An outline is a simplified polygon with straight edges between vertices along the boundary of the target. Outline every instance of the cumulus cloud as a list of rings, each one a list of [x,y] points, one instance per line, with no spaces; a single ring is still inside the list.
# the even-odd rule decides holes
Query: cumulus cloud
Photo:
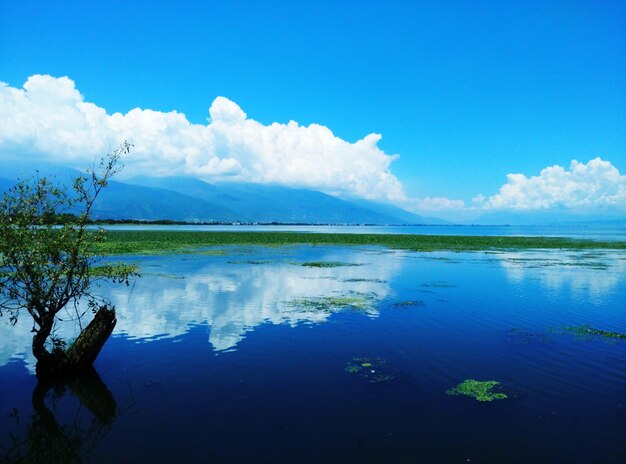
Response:
[[[444,197],[427,197],[420,199],[412,199],[407,202],[407,207],[412,210],[420,212],[433,212],[449,210],[463,210],[465,207],[465,202],[462,200],[451,199]]]
[[[479,204],[483,203],[485,200],[485,196],[482,194],[480,193],[472,198],[472,202]]]
[[[555,207],[581,210],[598,207],[626,210],[626,178],[608,161],[597,158],[585,163],[573,161],[568,169],[558,166],[547,167],[536,176],[509,174],[506,182],[495,195],[475,195],[469,207],[463,200],[440,197],[410,198],[405,195],[402,183],[391,173],[391,165],[398,155],[388,155],[377,146],[382,136],[374,133],[352,143],[335,136],[329,128],[316,124],[302,126],[294,121],[264,125],[252,119],[234,102],[224,97],[217,97],[210,106],[208,124],[191,124],[185,115],[176,111],[165,112],[136,108],[126,113],[109,114],[105,109],[85,100],[70,78],[45,75],[32,75],[20,89],[0,82],[0,156],[37,158],[82,169],[126,139],[133,140],[135,147],[126,160],[125,176],[142,175],[160,176],[173,175],[194,176],[210,182],[228,180],[277,184],[316,189],[332,194],[393,202],[417,213],[450,212],[478,213],[488,210],[543,210]]]
[[[443,197],[407,198],[402,204],[406,209],[421,214],[435,213],[449,220],[467,220],[488,212],[501,211],[535,212],[556,209],[583,214],[602,211],[621,214],[626,212],[626,176],[621,174],[611,163],[598,157],[585,163],[574,160],[570,163],[569,169],[556,165],[544,168],[538,175],[528,177],[523,174],[507,174],[507,181],[495,195],[487,196],[480,193],[471,198],[471,204],[467,204],[462,200]]]
[[[484,204],[485,209],[541,210],[556,207],[561,207],[571,209],[585,209],[593,207],[606,207],[626,210],[626,176],[622,175],[611,163],[600,158],[595,158],[586,163],[582,163],[575,160],[571,162],[569,169],[556,165],[543,169],[538,176],[527,177],[523,174],[511,174],[507,176],[508,182],[502,186],[497,194],[490,196]]]
[[[208,124],[191,124],[182,113],[134,109],[125,114],[111,113],[93,103],[86,102],[72,80],[66,77],[57,78],[47,75],[32,75],[20,90],[0,82],[0,156],[20,156],[37,157],[82,168],[125,139],[132,139],[135,146],[126,163],[125,175],[147,174],[152,175],[192,175],[208,181],[234,180],[315,188],[332,194],[349,195],[365,198],[396,201],[406,199],[401,182],[389,170],[396,156],[384,153],[377,145],[381,138],[380,134],[370,134],[353,143],[335,136],[329,128],[315,124],[303,127],[294,121],[264,125],[252,119],[234,102],[223,97],[216,98],[210,107]]]

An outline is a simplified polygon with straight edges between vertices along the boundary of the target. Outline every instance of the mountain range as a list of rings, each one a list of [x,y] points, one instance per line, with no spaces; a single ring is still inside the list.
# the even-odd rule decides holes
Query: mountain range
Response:
[[[92,218],[104,220],[137,220],[150,221],[167,220],[194,223],[198,222],[314,224],[443,225],[451,223],[435,217],[423,217],[392,205],[359,199],[343,199],[315,190],[264,184],[242,183],[208,183],[192,177],[157,177],[140,176],[118,181],[110,181],[108,186],[102,191],[94,207]],[[476,215],[460,224],[491,225],[584,225],[588,224],[626,227],[626,214],[612,210],[593,210],[580,215],[566,209],[554,208],[546,211],[495,211]],[[60,184],[68,185],[81,173],[73,169],[48,163],[6,158],[0,158],[0,192],[5,191],[21,179],[37,176],[56,179]]]
[[[153,221],[158,220],[168,220],[190,222],[217,222],[339,224],[447,224],[444,220],[419,216],[391,205],[361,200],[352,200],[341,199],[318,191],[274,185],[243,183],[225,183],[211,184],[191,177],[154,177],[140,176],[121,181],[110,181],[95,203],[92,218],[120,220],[125,219]],[[7,162],[3,159],[0,163],[0,191],[6,190],[20,178],[29,178],[36,172],[38,176],[52,177],[67,186],[80,172],[72,169],[46,163]]]

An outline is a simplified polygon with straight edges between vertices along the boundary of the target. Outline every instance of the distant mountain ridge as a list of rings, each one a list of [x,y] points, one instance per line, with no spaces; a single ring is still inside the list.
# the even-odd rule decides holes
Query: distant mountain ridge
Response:
[[[348,200],[352,203],[370,210],[396,217],[408,224],[446,225],[451,225],[452,223],[443,219],[435,217],[423,217],[392,205],[375,202],[369,200],[357,199]]]
[[[360,199],[342,199],[314,190],[273,185],[244,183],[221,183],[211,184],[195,178],[185,177],[155,177],[139,176],[122,181],[110,181],[109,186],[103,190],[94,207],[92,218],[103,220],[140,220],[149,221],[168,220],[186,222],[219,222],[329,224],[418,225],[443,225],[452,223],[438,218],[420,216],[392,205]],[[459,222],[466,225],[606,225],[626,228],[626,212],[597,208],[592,211],[576,214],[566,209],[555,208],[544,211],[499,211],[487,212],[476,218]],[[81,171],[36,160],[13,159],[5,157],[0,159],[0,193],[14,185],[18,179],[46,176],[68,186]]]
[[[266,223],[270,222],[320,224],[440,224],[446,222],[433,218],[424,218],[393,206],[358,200],[345,200],[314,190],[272,185],[244,183],[228,183],[210,184],[195,178],[183,177],[151,177],[141,176],[122,181],[110,181],[108,187],[102,191],[94,207],[92,219],[170,220],[189,222],[237,222]],[[34,175],[52,177],[67,185],[78,175],[80,171],[43,162],[27,162],[9,159],[0,159],[0,192],[9,189],[18,178],[28,178]]]
[[[400,209],[402,216],[393,214],[393,210],[387,211],[362,206],[354,202],[340,199],[318,191],[273,185],[242,183],[229,183],[209,184],[197,179],[181,177],[136,177],[127,180],[128,184],[152,188],[157,188],[183,194],[225,209],[229,214],[229,220],[248,222],[314,223],[353,224],[392,224],[425,223],[423,218]]]

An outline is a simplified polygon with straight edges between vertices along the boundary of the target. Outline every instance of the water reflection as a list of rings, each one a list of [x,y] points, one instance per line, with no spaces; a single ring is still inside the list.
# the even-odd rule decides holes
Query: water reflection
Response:
[[[118,415],[118,408],[114,397],[101,380],[96,371],[91,369],[62,383],[38,383],[32,394],[32,415],[26,424],[22,424],[20,411],[14,411],[10,414],[14,420],[14,430],[9,431],[8,442],[0,452],[0,461],[10,463],[78,463],[88,460],[90,455],[109,432]]]
[[[617,251],[593,251],[583,252],[561,251],[549,251],[543,250],[539,252],[526,251],[522,252],[509,252],[497,254],[500,263],[506,273],[508,279],[515,282],[522,282],[526,279],[536,279],[550,291],[559,292],[566,290],[570,291],[573,295],[588,298],[591,302],[599,303],[603,301],[603,296],[614,290],[621,280],[626,277],[626,253]]]
[[[246,332],[263,323],[294,325],[303,322],[317,323],[325,321],[331,316],[329,311],[313,311],[308,307],[293,303],[312,298],[330,298],[343,296],[385,298],[391,291],[387,282],[400,267],[401,261],[392,255],[367,255],[356,250],[342,250],[316,255],[315,259],[326,262],[358,263],[363,265],[327,268],[299,266],[293,259],[275,259],[271,261],[220,261],[198,258],[188,261],[184,269],[178,270],[170,264],[167,271],[176,273],[170,276],[146,275],[138,282],[130,298],[127,293],[118,291],[112,293],[112,300],[119,310],[117,332],[126,334],[131,337],[145,339],[177,336],[186,333],[192,325],[203,324],[210,326],[209,343],[217,350],[231,349],[245,337]],[[374,317],[378,312],[373,307],[367,314]],[[162,265],[168,265],[165,257]]]
[[[355,300],[366,298],[372,303],[367,308],[345,305],[344,309],[359,310],[372,318],[378,314],[375,302],[388,296],[392,292],[388,282],[399,270],[402,265],[401,255],[393,253],[373,253],[369,250],[343,248],[303,247],[294,254],[287,251],[247,250],[243,261],[234,249],[230,256],[167,256],[144,258],[140,261],[142,277],[132,287],[112,286],[101,289],[117,308],[118,322],[114,334],[124,334],[130,338],[145,341],[183,335],[196,325],[210,326],[208,340],[215,350],[233,349],[254,327],[264,323],[295,325],[299,323],[319,323],[328,320],[332,311],[315,310],[309,306],[297,303],[311,299],[336,301],[342,298]],[[29,370],[34,371],[35,362],[30,349],[32,338],[29,319],[25,313],[14,328],[0,320],[0,366],[15,358],[22,359]],[[58,323],[57,334],[71,339],[79,334],[72,322]],[[320,267],[301,266],[305,261],[360,264],[356,266]]]

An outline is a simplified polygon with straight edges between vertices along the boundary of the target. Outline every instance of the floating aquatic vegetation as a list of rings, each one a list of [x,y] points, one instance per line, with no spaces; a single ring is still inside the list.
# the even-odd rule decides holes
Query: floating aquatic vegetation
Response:
[[[227,256],[231,254],[232,254],[232,250],[225,249],[203,248],[205,249],[200,249],[194,250],[194,253],[199,255],[218,256]]]
[[[433,288],[453,288],[457,286],[444,281],[433,281],[435,282],[430,282],[422,284],[422,287]]]
[[[290,306],[299,310],[309,310],[319,312],[332,313],[347,309],[350,309],[369,312],[375,311],[377,306],[377,300],[376,295],[355,293],[353,294],[339,296],[317,297],[302,298],[293,300],[287,303]]]
[[[587,263],[581,263],[569,264],[569,265],[588,268],[588,269],[599,270],[607,270],[611,268],[611,267],[608,263],[600,262],[591,262]]]
[[[357,375],[364,380],[370,383],[381,383],[388,382],[396,377],[389,367],[385,359],[378,357],[371,358],[357,357],[346,363],[345,370],[346,372]]]
[[[326,268],[345,267],[362,266],[362,263],[349,263],[345,262],[327,261],[314,261],[310,262],[299,263],[301,266],[308,267]]]
[[[422,256],[421,259],[426,260],[432,261],[451,262],[458,262],[458,261],[450,257],[444,256]]]
[[[609,264],[605,262],[591,261],[571,261],[567,262],[562,262],[557,265],[567,267],[579,267],[596,270],[605,270],[610,269]]]
[[[530,331],[519,328],[512,328],[508,333],[505,341],[509,342],[525,344],[536,343],[548,343],[551,341],[549,335],[545,333],[535,332]]]
[[[408,301],[403,301],[394,303],[393,306],[396,307],[421,307],[426,306],[425,302],[421,300],[406,300]]]
[[[503,258],[505,262],[526,267],[535,269],[553,267],[577,267],[599,270],[608,270],[611,266],[605,261],[599,261],[606,256],[595,254],[577,254],[575,255],[570,255],[556,259],[554,258],[526,257],[512,256]]]
[[[152,276],[162,278],[181,280],[185,280],[185,276],[169,273],[153,272],[149,272],[147,273],[143,273],[142,276]]]
[[[585,338],[589,338],[595,336],[607,338],[612,339],[626,339],[626,333],[622,333],[610,331],[601,330],[587,325],[582,325],[580,326],[565,326],[564,329],[566,331],[572,333],[577,336]]]
[[[190,231],[158,231],[154,230],[114,231],[108,230],[106,242],[95,244],[92,251],[102,255],[122,254],[179,253],[189,253],[200,247],[248,246],[259,245],[266,247],[307,244],[314,245],[336,245],[377,246],[416,251],[476,251],[480,250],[495,251],[494,248],[505,249],[562,249],[595,250],[603,249],[622,250],[626,249],[626,241],[604,241],[546,237],[438,236],[430,236],[406,234],[371,234],[272,232]]]
[[[463,395],[472,397],[479,401],[484,402],[508,398],[507,394],[501,391],[493,391],[494,388],[498,389],[501,384],[500,382],[494,380],[490,381],[479,381],[472,379],[466,379],[454,388],[447,390],[445,394],[452,396]]]
[[[272,261],[266,260],[238,260],[236,261],[228,261],[229,264],[242,264],[257,265],[261,265],[270,263]]]
[[[98,266],[95,266],[89,269],[89,275],[92,277],[108,277],[116,274],[127,273],[131,275],[137,275],[139,272],[139,265],[135,264],[115,263],[111,263]]]

